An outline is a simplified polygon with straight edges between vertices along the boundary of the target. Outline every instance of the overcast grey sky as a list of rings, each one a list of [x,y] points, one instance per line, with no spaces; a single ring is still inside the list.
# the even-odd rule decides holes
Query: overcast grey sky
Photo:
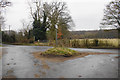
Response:
[[[98,30],[100,25],[101,20],[103,16],[103,10],[105,7],[111,0],[60,0],[58,1],[63,1],[67,2],[68,8],[75,24],[74,30]],[[11,25],[11,29],[14,30],[18,30],[22,28],[21,20],[23,20],[23,19],[27,21],[29,21],[30,17],[28,3],[27,5],[27,0],[11,0],[11,1],[13,5],[7,9],[6,14],[5,12],[6,18],[6,30],[8,29],[8,25]],[[51,0],[43,0],[46,1],[53,1]]]

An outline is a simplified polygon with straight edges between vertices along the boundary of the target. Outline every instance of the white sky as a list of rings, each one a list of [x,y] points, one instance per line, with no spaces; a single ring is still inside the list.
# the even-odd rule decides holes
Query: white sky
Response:
[[[67,2],[68,8],[75,24],[74,30],[95,30],[99,29],[100,23],[102,19],[103,15],[103,10],[105,7],[111,0],[62,0],[63,1]],[[11,25],[11,29],[13,30],[17,30],[17,31],[22,28],[22,25],[21,20],[23,20],[23,19],[27,21],[31,20],[30,19],[29,6],[28,8],[27,0],[11,0],[11,1],[13,5],[11,7],[7,8],[7,10],[5,14],[6,20],[6,30],[8,29],[8,25]],[[53,1],[51,0],[43,0],[46,1]],[[62,1],[60,0],[58,0],[60,1]]]

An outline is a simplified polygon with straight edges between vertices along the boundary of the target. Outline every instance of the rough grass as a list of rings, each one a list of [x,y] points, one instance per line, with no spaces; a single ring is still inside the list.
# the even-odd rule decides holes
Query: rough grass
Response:
[[[119,48],[120,44],[120,42],[119,44],[120,39],[74,39],[70,41],[70,43],[71,47],[80,48],[86,48],[84,47],[91,48]]]
[[[41,55],[46,56],[61,56],[68,57],[73,56],[78,54],[80,52],[77,52],[77,51],[66,48],[57,47],[55,48],[51,48],[44,52],[41,52]]]

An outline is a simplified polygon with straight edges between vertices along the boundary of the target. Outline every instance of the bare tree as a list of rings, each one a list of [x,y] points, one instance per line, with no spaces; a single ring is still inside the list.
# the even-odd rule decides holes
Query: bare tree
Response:
[[[34,0],[36,1],[32,2],[34,4],[32,7],[32,4],[31,6],[29,2],[30,10],[30,12],[33,19],[33,33],[35,37],[36,42],[38,40],[46,40],[46,36],[47,24],[47,17],[45,12],[43,8],[43,5],[40,0]]]
[[[116,1],[111,1],[106,7],[104,10],[104,15],[103,20],[101,24],[102,25],[101,28],[105,28],[105,26],[108,27],[120,28],[120,1],[118,0],[114,0]]]
[[[4,22],[4,17],[2,15],[3,11],[2,13],[2,9],[6,7],[11,5],[11,2],[10,2],[6,0],[0,0],[0,30],[1,32],[1,27],[2,27],[5,21]]]
[[[37,20],[40,20],[42,16],[41,15],[42,13],[41,12],[42,12],[42,5],[41,5],[41,1],[40,0],[34,0],[34,1],[32,1],[31,3],[30,2],[28,2],[30,8],[30,13],[33,19],[37,19]],[[32,4],[31,4],[32,3]]]
[[[30,9],[31,15],[33,19],[33,33],[35,33],[36,40],[41,39],[41,40],[45,39],[46,33],[48,33],[49,39],[54,40],[55,40],[56,31],[56,27],[55,26],[57,25],[59,30],[60,28],[62,32],[62,34],[66,35],[65,34],[70,30],[67,29],[71,29],[69,28],[74,27],[70,25],[74,23],[73,22],[68,10],[67,5],[65,2],[49,2],[51,3],[45,2],[41,3],[41,1],[40,0],[36,0],[33,2],[35,6],[33,8],[33,6],[29,4],[30,5]],[[43,35],[40,35],[41,34]]]

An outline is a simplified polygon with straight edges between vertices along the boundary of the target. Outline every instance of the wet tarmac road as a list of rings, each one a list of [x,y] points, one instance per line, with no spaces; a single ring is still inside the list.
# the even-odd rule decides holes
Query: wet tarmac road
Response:
[[[26,78],[117,78],[118,76],[118,58],[114,58],[118,55],[117,54],[113,54],[95,55],[91,55],[81,58],[79,58],[62,62],[58,62],[42,61],[35,59],[31,52],[44,51],[52,47],[42,46],[15,46],[9,45],[11,46],[7,46],[2,49],[3,50],[2,67],[2,77],[6,77]],[[116,51],[118,50],[113,50],[113,52]],[[81,50],[79,49],[77,48],[77,50]],[[109,49],[108,52],[109,54]],[[105,51],[107,51],[106,49]]]

